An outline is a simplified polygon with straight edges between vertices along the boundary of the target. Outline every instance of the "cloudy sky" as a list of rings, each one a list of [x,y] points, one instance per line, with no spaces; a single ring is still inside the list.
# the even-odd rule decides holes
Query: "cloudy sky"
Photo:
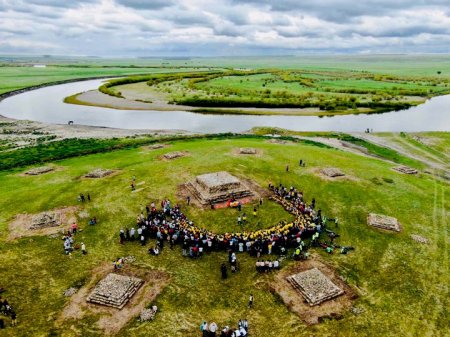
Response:
[[[312,53],[450,53],[450,0],[147,0],[0,0],[0,54],[41,54],[119,56],[207,56],[230,55],[274,55]]]

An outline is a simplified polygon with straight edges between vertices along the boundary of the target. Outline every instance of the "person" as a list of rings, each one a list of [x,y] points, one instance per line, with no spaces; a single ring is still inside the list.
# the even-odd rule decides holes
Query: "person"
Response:
[[[85,197],[83,193],[80,193],[79,198],[81,201],[81,202],[85,202]]]
[[[5,324],[3,319],[0,318],[0,329],[4,329],[5,328]]]
[[[189,207],[191,199],[189,195],[186,197],[187,204]]]
[[[286,165],[286,172],[289,172],[289,165]]]
[[[86,247],[84,243],[82,241],[81,246],[81,250],[83,255],[86,255],[87,253]]]
[[[124,244],[125,238],[125,234],[123,229],[120,229],[120,235],[119,233],[120,240],[120,244]]]
[[[256,205],[253,209],[253,216],[257,217],[255,216],[257,216],[257,212]]]
[[[204,320],[200,326],[200,331],[201,331],[203,336],[205,336],[205,335],[204,331],[207,326],[206,320],[205,322]]]
[[[87,195],[87,200],[90,201],[91,201],[91,198],[89,192]]]
[[[301,158],[299,161],[299,166],[302,167],[303,160]]]
[[[89,221],[89,225],[95,225],[96,223],[96,222],[95,218],[91,218]]]
[[[76,234],[78,227],[76,223],[74,221],[72,225],[71,224],[72,234]]]
[[[245,212],[244,211],[242,218],[242,223],[245,225],[247,221],[247,217]]]
[[[259,205],[262,206],[263,202],[263,200],[260,196],[259,203]]]
[[[226,263],[222,263],[221,267],[221,271],[222,279],[227,279],[227,268],[225,264]]]
[[[216,337],[216,332],[218,328],[217,324],[215,322],[211,322],[213,323],[210,323],[209,328],[209,332],[210,332],[209,336],[212,337]]]
[[[11,324],[12,326],[16,326],[17,324],[17,316],[14,310],[11,313],[11,321],[12,319]]]
[[[250,294],[249,298],[248,307],[248,308],[252,308],[253,306],[254,299],[253,294]]]
[[[131,191],[135,191],[135,185],[133,181],[131,184]]]

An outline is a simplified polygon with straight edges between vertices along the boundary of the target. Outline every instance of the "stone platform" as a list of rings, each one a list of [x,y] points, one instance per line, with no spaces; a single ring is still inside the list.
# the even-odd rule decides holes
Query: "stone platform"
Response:
[[[110,175],[114,173],[114,171],[113,170],[105,169],[96,169],[83,176],[86,178],[102,178]]]
[[[342,171],[337,168],[329,167],[330,168],[325,168],[321,169],[321,173],[327,176],[332,178],[336,177],[345,176],[345,175]]]
[[[33,216],[33,217],[31,221],[31,225],[29,228],[30,230],[34,230],[46,228],[51,227],[56,227],[60,225],[61,223],[61,213],[59,212],[44,212]]]
[[[138,278],[111,273],[110,273],[98,283],[87,298],[87,301],[93,303],[113,307],[118,309],[122,309],[139,289],[145,281]]]
[[[401,173],[408,174],[418,174],[418,170],[405,166],[397,166],[399,167],[394,167],[393,169]]]
[[[53,167],[45,166],[44,167],[40,167],[32,169],[24,173],[27,175],[38,175],[46,173],[53,171],[54,171],[54,169]]]
[[[378,228],[399,232],[400,230],[400,225],[397,219],[396,218],[384,215],[374,214],[376,213],[369,213],[367,221],[368,225]]]
[[[313,268],[288,277],[287,280],[297,291],[299,291],[309,304],[311,306],[317,305],[323,302],[334,298],[344,293],[344,291],[336,285],[325,275],[317,268]]]
[[[207,205],[211,203],[218,203],[229,200],[231,198],[238,199],[254,195],[247,186],[237,178],[224,171],[220,172],[212,173],[197,176],[195,180],[186,184],[187,188],[198,201],[203,205]]]

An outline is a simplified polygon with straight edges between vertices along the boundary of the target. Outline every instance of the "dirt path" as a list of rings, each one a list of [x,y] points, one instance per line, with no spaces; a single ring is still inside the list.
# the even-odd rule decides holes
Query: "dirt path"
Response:
[[[360,138],[377,145],[395,150],[397,152],[403,155],[416,160],[422,163],[431,168],[446,171],[448,170],[448,164],[442,164],[440,160],[439,162],[430,159],[429,153],[423,150],[421,150],[427,154],[427,156],[411,152],[411,147],[415,150],[418,148],[412,145],[408,150],[408,148],[388,139],[388,138],[378,136],[374,134],[357,133],[353,133],[350,135]]]

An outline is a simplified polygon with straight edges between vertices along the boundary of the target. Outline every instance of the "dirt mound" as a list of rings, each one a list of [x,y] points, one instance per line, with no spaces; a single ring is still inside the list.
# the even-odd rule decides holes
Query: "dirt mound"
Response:
[[[281,270],[275,277],[270,289],[270,291],[279,295],[290,311],[296,313],[306,324],[310,325],[319,323],[323,318],[338,318],[342,317],[343,312],[351,308],[352,304],[352,300],[356,299],[357,295],[353,289],[346,283],[342,279],[335,271],[332,267],[321,261],[317,256],[313,255],[309,260],[299,262],[287,268]],[[299,291],[294,288],[288,279],[292,275],[311,270],[315,268],[339,289],[343,291],[343,294],[337,297],[329,299],[319,304],[312,306],[308,303]]]
[[[49,235],[58,233],[62,233],[69,228],[72,223],[76,221],[76,217],[75,215],[78,209],[77,207],[71,206],[52,210],[36,214],[18,214],[15,218],[9,225],[9,234],[8,239],[11,240],[18,238],[39,235]]]
[[[75,294],[70,299],[66,305],[57,321],[57,326],[69,326],[85,316],[89,316],[95,323],[95,327],[101,330],[103,335],[112,335],[116,334],[132,319],[139,316],[148,304],[154,301],[159,294],[169,282],[169,277],[166,273],[156,270],[141,269],[127,264],[124,268],[114,271],[115,274],[127,277],[139,278],[145,282],[129,301],[121,310],[111,307],[103,306],[87,302],[86,297],[92,292],[99,280],[104,278],[113,271],[111,265],[107,263],[93,270],[91,279]]]

